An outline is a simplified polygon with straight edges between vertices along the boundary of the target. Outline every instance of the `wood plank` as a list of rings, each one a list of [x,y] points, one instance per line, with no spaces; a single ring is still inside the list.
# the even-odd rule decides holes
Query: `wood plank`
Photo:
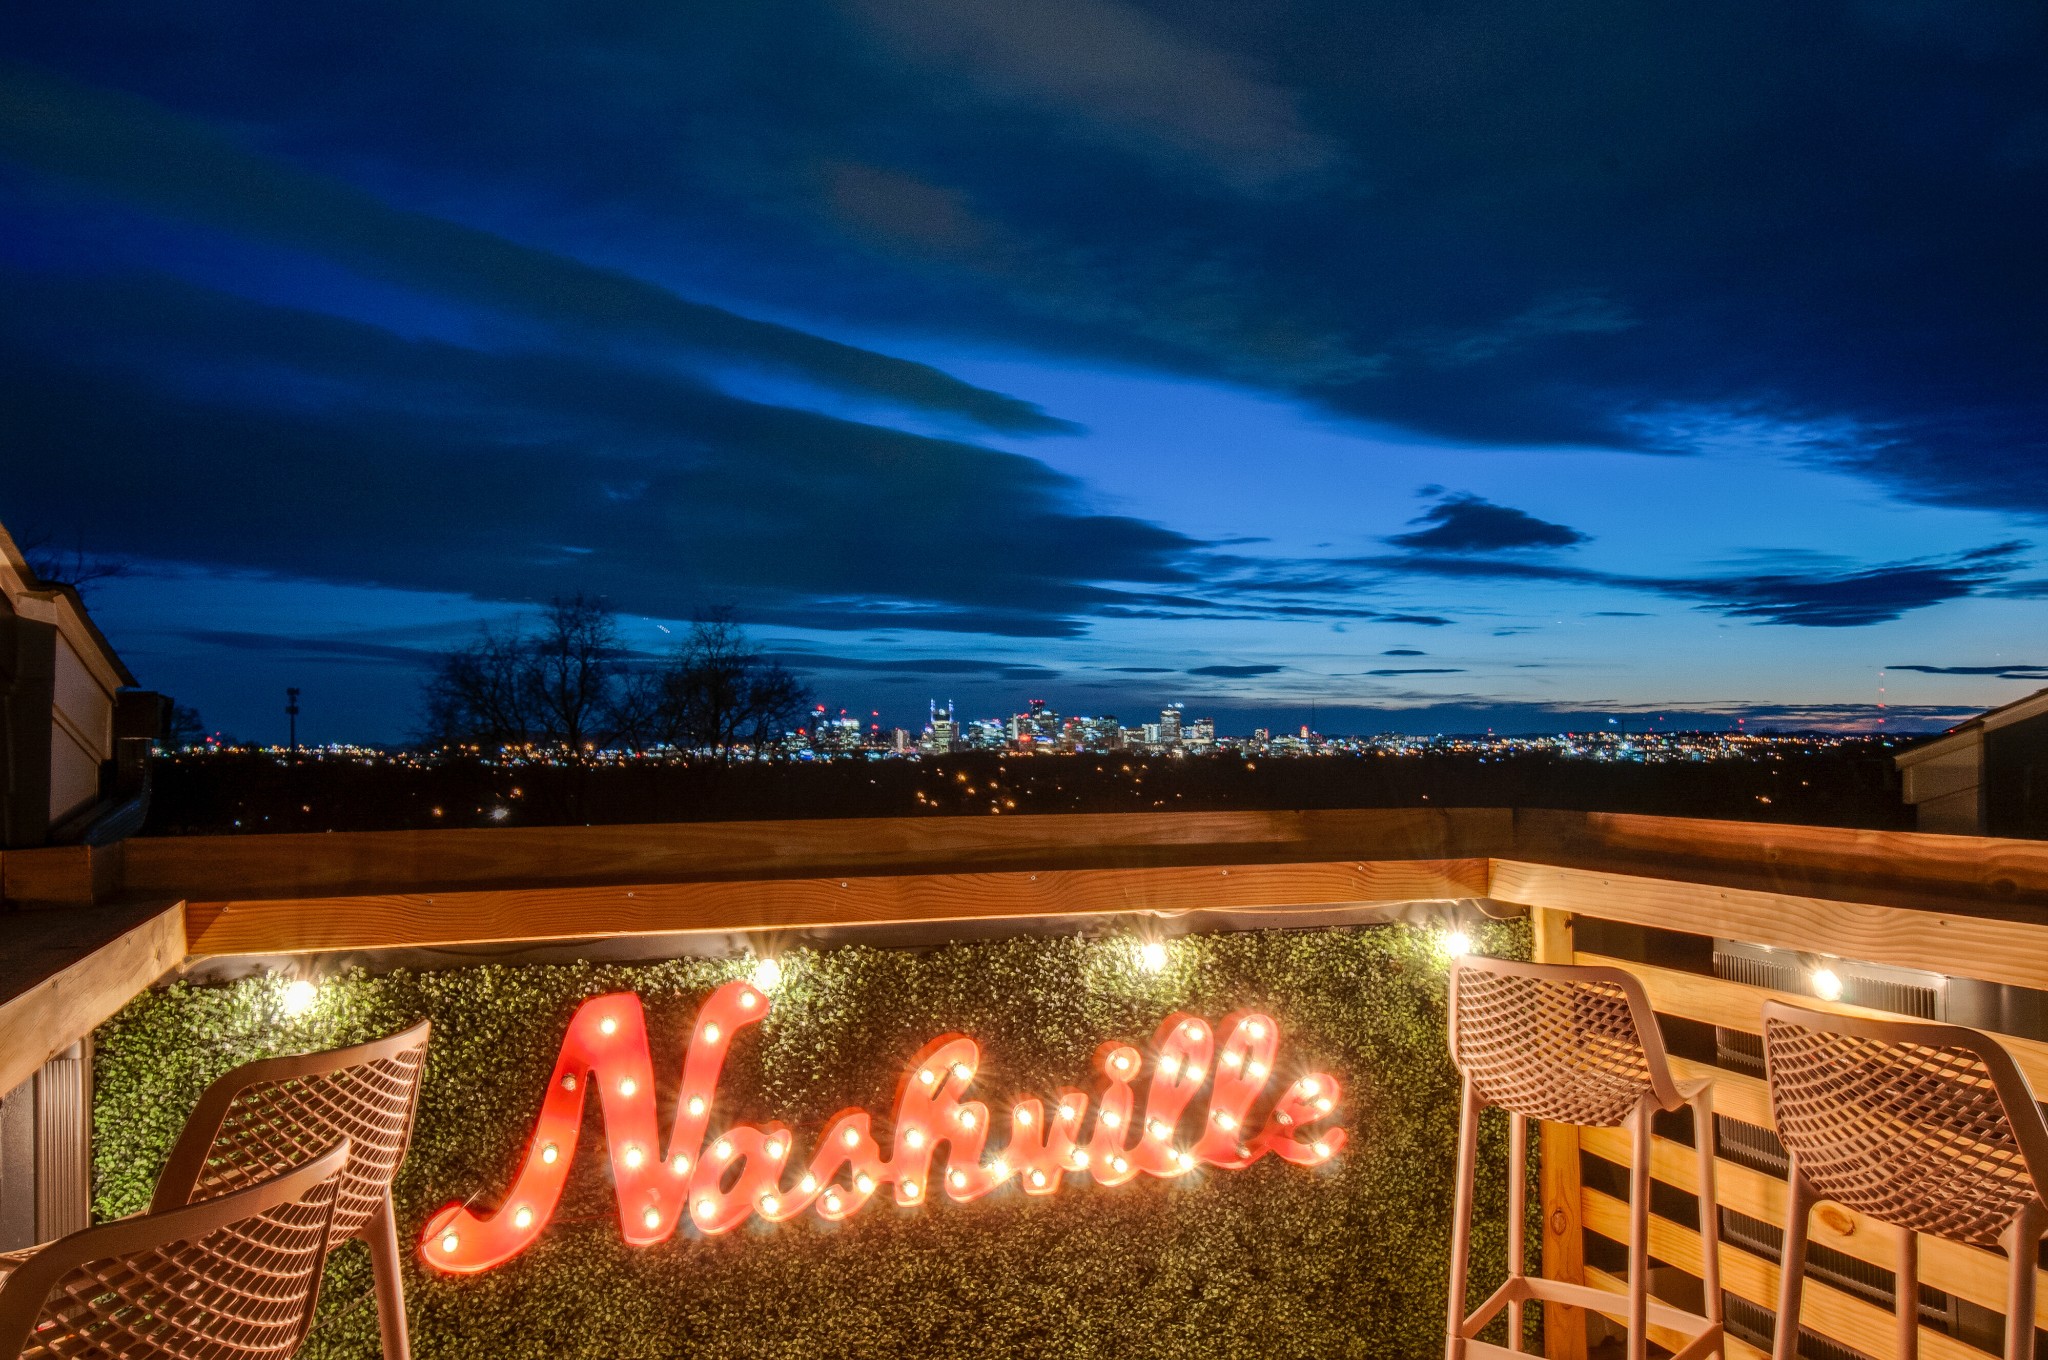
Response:
[[[1954,1294],[1993,1311],[2003,1312],[2008,1299],[2006,1258],[1997,1253],[1924,1235],[1920,1239],[1921,1284]],[[1895,1270],[1901,1230],[1829,1201],[1818,1206],[1810,1217],[1810,1240],[1886,1270]],[[1787,1210],[1785,1181],[1720,1158],[1716,1161],[1716,1188],[1720,1205],[1782,1228]],[[1652,1148],[1652,1176],[1695,1196],[1698,1192],[1697,1164],[1693,1149],[1671,1140],[1656,1138]],[[1585,1131],[1584,1150],[1625,1168],[1631,1161],[1630,1137],[1624,1130],[1601,1129]],[[2036,1302],[2037,1326],[2048,1327],[2048,1278],[2044,1278]]]
[[[28,913],[9,918],[5,997],[0,1002],[0,1093],[12,1090],[50,1059],[121,1009],[129,1000],[178,964],[185,952],[185,926],[182,903],[120,908],[71,913]]]
[[[544,888],[480,892],[191,903],[188,918],[189,952],[196,955],[259,954],[582,938],[594,936],[841,926],[865,923],[959,921],[1137,912],[1176,913],[1202,910],[1364,906],[1386,902],[1484,895],[1487,861],[1476,860],[1254,865],[694,882],[597,888]]]
[[[2048,931],[2033,923],[1957,915],[1496,859],[1493,864],[1491,897],[1527,906],[1563,909],[1608,920],[1699,935],[1731,937],[1753,943],[1923,969],[2010,985],[2048,990]]]
[[[1586,1284],[1604,1291],[1625,1297],[1618,1307],[1625,1308],[1627,1283],[1625,1279],[1594,1267],[1588,1267],[1586,1271]],[[1733,1336],[1724,1336],[1725,1360],[1770,1360],[1767,1353]],[[1656,1344],[1674,1352],[1691,1340],[1686,1334],[1651,1323],[1647,1329],[1651,1340]]]
[[[1516,809],[1513,859],[1829,899],[2048,923],[2048,841],[2026,840],[1621,814]]]
[[[1752,1034],[1761,1032],[1760,1007],[1765,1000],[1779,1000],[1830,1013],[1886,1019],[1903,1018],[1895,1013],[1741,984],[1717,978],[1581,952],[1579,962],[1626,969],[1642,980],[1655,1010],[1704,1023],[1738,1029]],[[1992,1032],[1992,1036],[2007,1050],[2037,1092],[2048,1091],[2048,1042]]]
[[[1541,1272],[1544,1277],[1572,1284],[1585,1284],[1584,1237],[1579,1212],[1582,1187],[1580,1177],[1580,1130],[1574,1125],[1545,1121],[1538,1124],[1540,1210],[1542,1215]],[[1531,912],[1533,956],[1536,963],[1569,962],[1576,956],[1572,918],[1567,911],[1535,907]],[[1545,1354],[1553,1360],[1584,1360],[1588,1346],[1584,1310],[1563,1305],[1545,1305]]]
[[[1893,1314],[1810,1278],[1804,1284],[1801,1326],[1872,1356],[1892,1355],[1895,1331]],[[1724,1242],[1720,1253],[1723,1288],[1775,1313],[1780,1270],[1770,1262]],[[1650,1220],[1649,1255],[1698,1277],[1705,1257],[1699,1233],[1652,1213]],[[1588,1229],[1619,1242],[1627,1241],[1629,1212],[1626,1202],[1590,1189],[1585,1194],[1583,1211]],[[1985,1353],[1924,1326],[1920,1327],[1920,1349],[1924,1360],[1985,1360]]]
[[[752,878],[1212,864],[1474,858],[1508,849],[1513,817],[1506,809],[1377,809],[912,817],[158,838],[132,840],[123,882],[128,890],[204,901],[643,884],[713,878]]]
[[[1715,1083],[1715,1113],[1770,1130],[1776,1129],[1766,1084],[1762,1080],[1705,1063],[1673,1056],[1670,1060],[1675,1075],[1681,1080],[1712,1079]]]

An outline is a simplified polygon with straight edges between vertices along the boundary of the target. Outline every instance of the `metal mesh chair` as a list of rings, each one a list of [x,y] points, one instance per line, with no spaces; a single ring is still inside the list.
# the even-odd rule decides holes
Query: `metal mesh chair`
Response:
[[[310,1153],[345,1136],[353,1148],[334,1209],[334,1239],[362,1238],[371,1251],[384,1360],[409,1360],[409,1346],[391,1183],[409,1142],[430,1027],[424,1021],[400,1033],[371,1043],[317,1053],[260,1060],[231,1070],[208,1087],[184,1128],[157,1185],[151,1208],[155,1213],[233,1191],[303,1162]]]
[[[1650,1323],[1690,1336],[1673,1360],[1690,1360],[1723,1352],[1711,1081],[1675,1082],[1656,1021],[1639,981],[1620,969],[1524,963],[1469,956],[1455,961],[1451,972],[1449,1029],[1452,1056],[1464,1079],[1454,1212],[1446,1359],[1521,1354],[1524,1305],[1531,1300],[1626,1316],[1628,1360],[1645,1360]],[[1526,1275],[1524,1243],[1528,1123],[1531,1119],[1598,1127],[1628,1127],[1633,1135],[1627,1294],[1621,1299],[1605,1291]],[[1705,1316],[1652,1299],[1648,1293],[1648,1233],[1652,1114],[1691,1108],[1698,1157]],[[1476,1312],[1464,1312],[1479,1118],[1487,1107],[1504,1108],[1510,1117],[1508,1279]],[[1508,1345],[1504,1348],[1475,1338],[1505,1308],[1508,1312]]]
[[[2034,1356],[2035,1281],[2039,1246],[2048,1218],[2035,1169],[2048,1169],[2048,1126],[2023,1074],[1996,1040],[1974,1030],[1945,1024],[1852,1017],[1771,1001],[1763,1006],[1764,1048],[1777,1131],[1791,1158],[1775,1357],[1794,1355],[1811,1208],[1826,1199],[1902,1230],[1896,1284],[1897,1356],[1909,1360],[1918,1354],[1918,1233],[2008,1251],[2011,1264],[2006,1356]]]
[[[288,1172],[212,1200],[166,1212],[140,1215],[82,1231],[12,1259],[0,1281],[0,1356],[8,1360],[259,1360],[292,1355],[303,1341],[311,1322],[349,1149],[346,1138]]]

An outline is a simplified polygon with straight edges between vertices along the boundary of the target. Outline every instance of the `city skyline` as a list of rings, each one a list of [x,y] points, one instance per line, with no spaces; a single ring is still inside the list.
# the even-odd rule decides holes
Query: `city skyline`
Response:
[[[94,614],[140,678],[252,740],[283,738],[285,688],[302,689],[304,741],[401,741],[435,657],[564,595],[602,596],[634,656],[658,656],[702,609],[727,606],[826,703],[905,718],[941,690],[979,714],[1036,693],[1069,712],[1138,712],[1170,695],[1237,731],[1317,721],[1331,731],[1552,731],[1607,723],[1932,730],[2048,683],[2048,443],[2048,255],[2048,15],[2022,3],[1636,11],[1593,5],[1162,7],[1112,0],[789,3],[710,12],[392,11],[377,18],[225,0],[121,0],[110,10],[16,14],[0,71],[0,517],[23,538],[124,563],[90,588]]]

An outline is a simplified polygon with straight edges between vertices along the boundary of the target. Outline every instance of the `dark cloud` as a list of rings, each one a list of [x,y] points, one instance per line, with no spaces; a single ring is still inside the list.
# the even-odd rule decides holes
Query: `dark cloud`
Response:
[[[1452,674],[1465,674],[1464,668],[1383,668],[1366,671],[1362,674],[1374,677],[1384,677],[1408,675]]]
[[[1890,670],[1929,674],[2028,680],[2048,680],[2048,664],[2013,663],[2009,664],[1976,666],[1958,665],[1895,664],[1885,667]]]
[[[1213,664],[1188,669],[1187,674],[1200,676],[1220,678],[1250,678],[1274,674],[1287,668],[1273,664]]]
[[[1398,547],[1419,552],[1494,552],[1520,549],[1569,547],[1588,541],[1588,536],[1566,526],[1545,521],[1519,509],[1498,505],[1476,495],[1462,493],[1446,496],[1411,523],[1429,526],[1385,540]]]
[[[442,653],[430,648],[374,643],[348,639],[271,634],[247,631],[194,629],[185,631],[183,636],[195,642],[235,650],[383,662],[399,662],[421,666],[431,665]]]
[[[1423,650],[1412,648],[1389,648],[1380,653],[1385,656],[1397,656],[1406,657],[1427,655]]]
[[[792,669],[833,671],[885,672],[908,676],[992,676],[1004,679],[1050,681],[1058,679],[1062,672],[1035,664],[986,658],[904,657],[857,658],[805,652],[786,651],[770,655]]]

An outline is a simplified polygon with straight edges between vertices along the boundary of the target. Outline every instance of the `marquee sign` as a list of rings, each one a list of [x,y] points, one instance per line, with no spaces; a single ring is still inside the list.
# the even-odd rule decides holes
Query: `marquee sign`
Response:
[[[768,1013],[769,995],[746,981],[721,986],[702,1005],[691,1034],[667,1144],[658,1140],[651,1054],[642,1003],[630,992],[586,1000],[571,1020],[520,1173],[499,1208],[485,1214],[454,1202],[430,1217],[419,1251],[428,1265],[450,1273],[478,1273],[499,1266],[533,1243],[554,1213],[573,1161],[588,1092],[597,1089],[623,1236],[633,1246],[664,1242],[685,1222],[706,1235],[727,1232],[755,1216],[777,1223],[810,1211],[833,1223],[851,1217],[885,1188],[897,1206],[918,1206],[937,1193],[966,1202],[1014,1182],[1027,1194],[1051,1195],[1072,1175],[1114,1187],[1144,1175],[1171,1179],[1205,1166],[1239,1170],[1270,1154],[1303,1167],[1324,1163],[1344,1147],[1345,1132],[1327,1125],[1341,1095],[1335,1079],[1308,1073],[1285,1083],[1254,1131],[1255,1109],[1274,1079],[1280,1032],[1270,1016],[1238,1011],[1216,1026],[1183,1012],[1169,1016],[1156,1031],[1142,1113],[1134,1090],[1146,1060],[1137,1047],[1111,1042],[1098,1049],[1096,1093],[1064,1088],[1049,1101],[1030,1096],[1010,1102],[1007,1141],[999,1153],[985,1156],[993,1116],[985,1103],[967,1098],[981,1057],[973,1039],[944,1035],[923,1047],[899,1080],[886,1157],[869,1112],[850,1107],[826,1122],[809,1163],[793,1182],[788,1174],[796,1140],[783,1123],[733,1125],[704,1145],[718,1081],[733,1036]],[[1206,1087],[1209,1099],[1198,1122],[1189,1106]],[[939,1147],[948,1149],[939,1184],[932,1181]]]

